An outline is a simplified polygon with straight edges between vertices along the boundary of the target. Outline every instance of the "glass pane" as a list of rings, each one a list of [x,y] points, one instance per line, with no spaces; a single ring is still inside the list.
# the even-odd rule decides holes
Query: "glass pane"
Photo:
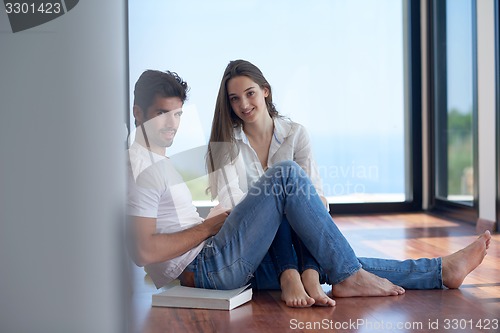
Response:
[[[443,120],[438,122],[437,137],[444,144],[438,145],[438,158],[442,162],[437,164],[441,169],[437,173],[442,179],[438,179],[437,186],[437,197],[447,200],[472,204],[474,184],[473,153],[473,110],[474,106],[473,85],[473,49],[472,0],[447,0],[446,8],[446,109],[437,109],[437,112],[446,112],[446,118],[436,117]]]
[[[178,72],[191,86],[190,98],[176,140],[169,154],[207,144],[216,96],[224,69],[230,60],[239,59],[249,60],[261,69],[273,88],[273,98],[280,113],[305,126],[311,138],[314,153],[323,181],[325,194],[333,202],[382,202],[406,200],[405,175],[405,93],[403,18],[403,0],[323,0],[293,1],[287,0],[238,2],[230,0],[197,1],[129,0],[129,48],[131,92],[135,81],[145,68],[172,70]],[[197,179],[196,199],[204,200],[205,181]]]

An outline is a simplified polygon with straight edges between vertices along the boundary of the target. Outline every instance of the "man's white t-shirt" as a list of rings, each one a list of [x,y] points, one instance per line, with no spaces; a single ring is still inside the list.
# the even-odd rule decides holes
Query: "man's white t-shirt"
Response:
[[[174,167],[168,158],[151,152],[139,144],[135,142],[130,146],[129,153],[130,165],[129,163],[127,210],[128,215],[141,217],[156,218],[156,233],[174,233],[197,225],[203,222],[192,202],[192,197],[189,190],[178,171]],[[178,257],[164,262],[147,265],[145,269],[152,279],[157,288],[160,288],[178,277],[186,267],[199,253],[203,247],[205,242]]]

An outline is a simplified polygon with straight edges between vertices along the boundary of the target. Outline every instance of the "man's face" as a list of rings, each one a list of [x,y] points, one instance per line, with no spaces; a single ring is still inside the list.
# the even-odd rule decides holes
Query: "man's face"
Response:
[[[160,149],[161,150],[171,146],[180,123],[180,119],[183,112],[182,109],[183,104],[180,98],[176,97],[166,97],[156,96],[152,105],[148,108],[144,114],[144,125],[151,149],[155,150]]]

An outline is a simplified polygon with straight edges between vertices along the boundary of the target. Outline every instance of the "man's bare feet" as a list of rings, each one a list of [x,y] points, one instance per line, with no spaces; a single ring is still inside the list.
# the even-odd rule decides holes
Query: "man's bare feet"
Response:
[[[304,287],[307,294],[315,300],[314,305],[323,306],[335,306],[335,301],[326,295],[319,282],[319,274],[316,270],[312,269],[307,269],[301,273],[301,277],[302,283]]]
[[[377,276],[362,269],[361,269],[340,283],[332,286],[332,295],[336,297],[372,296],[395,296],[404,294],[405,291],[402,287],[395,285],[388,280]]]
[[[285,302],[287,306],[292,307],[309,307],[314,304],[315,300],[307,294],[305,290],[301,280],[300,275],[297,270],[291,269],[287,269],[281,274],[280,279],[280,283],[282,292],[281,295],[281,299]]]
[[[454,289],[459,288],[462,284],[466,276],[481,264],[486,254],[486,251],[489,247],[491,236],[490,231],[486,231],[475,240],[475,241],[464,248],[452,254],[442,258],[442,271],[443,283],[447,288]]]

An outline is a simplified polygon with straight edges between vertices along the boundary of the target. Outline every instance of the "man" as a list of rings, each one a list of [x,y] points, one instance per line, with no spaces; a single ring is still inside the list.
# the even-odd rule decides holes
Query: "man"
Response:
[[[402,295],[406,290],[392,282],[414,289],[458,288],[466,276],[482,262],[491,237],[487,231],[465,249],[445,257],[402,261],[356,257],[350,245],[332,220],[304,171],[295,162],[285,162],[268,169],[266,173],[249,191],[246,197],[230,212],[212,212],[205,220],[199,216],[193,204],[189,190],[167,156],[167,148],[172,145],[180,123],[183,105],[187,98],[188,86],[176,73],[147,70],[141,75],[135,86],[133,111],[138,129],[135,140],[129,149],[130,163],[128,198],[128,211],[132,233],[131,254],[136,264],[145,267],[158,289],[178,277],[183,285],[215,289],[230,289],[240,287],[250,282],[260,289],[279,289],[279,278],[272,268],[262,263],[285,213],[290,225],[327,274],[325,282],[332,285],[332,294],[337,297]],[[313,304],[303,303],[296,306],[309,306]]]
[[[129,211],[135,214],[131,224],[135,245],[132,251],[135,263],[145,267],[158,288],[178,277],[184,269],[196,256],[202,247],[205,240],[218,232],[228,214],[224,213],[204,221],[198,215],[192,203],[190,194],[177,173],[167,162],[166,155],[166,148],[171,146],[180,123],[183,104],[187,97],[188,86],[177,74],[169,72],[145,71],[136,84],[133,112],[138,128],[135,141],[129,149],[132,172],[129,184]],[[158,191],[167,189],[155,186],[146,194],[137,192],[137,179],[141,179],[141,173],[148,169],[153,171],[155,166],[169,167],[169,176],[179,183],[163,196]],[[176,199],[181,206],[173,204],[172,194],[176,194]],[[151,195],[155,197],[153,202],[145,201]],[[175,221],[173,225],[169,225],[169,221]],[[160,263],[155,265],[149,263]]]

